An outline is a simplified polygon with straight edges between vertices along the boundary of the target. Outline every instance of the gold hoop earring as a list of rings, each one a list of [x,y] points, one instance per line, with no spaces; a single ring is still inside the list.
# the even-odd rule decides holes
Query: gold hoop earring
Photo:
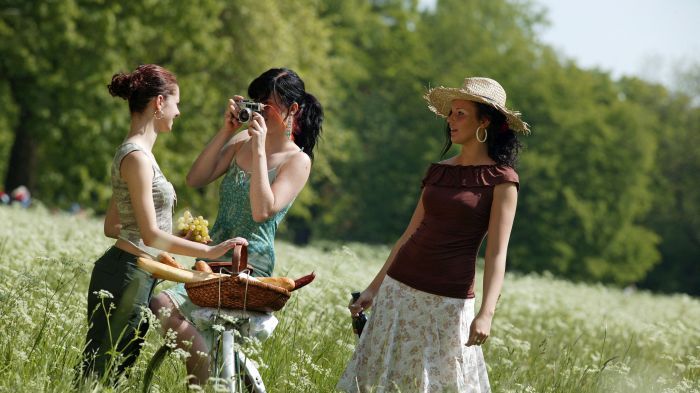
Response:
[[[481,129],[481,127],[479,126],[476,131],[476,138],[479,142],[483,143],[486,142],[488,136],[487,129],[485,128],[483,128],[484,132],[484,136],[482,140],[479,136],[479,132]]]
[[[158,120],[160,120],[164,118],[164,114],[162,110],[158,109],[160,110],[155,111],[154,114],[154,118]],[[159,114],[160,112],[160,116]]]

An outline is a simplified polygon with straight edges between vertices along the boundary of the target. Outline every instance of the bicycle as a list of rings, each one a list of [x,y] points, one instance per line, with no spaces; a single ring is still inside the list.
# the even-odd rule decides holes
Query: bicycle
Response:
[[[262,340],[268,337],[277,325],[277,319],[270,314],[251,311],[208,308],[202,308],[195,311],[192,316],[195,323],[201,329],[203,334],[210,334],[218,338],[210,353],[210,374],[213,380],[223,380],[227,385],[227,391],[233,393],[243,392],[254,393],[267,393],[261,376],[254,363],[247,358],[240,348],[235,348],[235,331],[239,332],[242,337],[255,337]],[[153,386],[153,381],[160,366],[173,349],[170,345],[166,344],[157,350],[149,362],[144,375],[143,393],[150,393]]]

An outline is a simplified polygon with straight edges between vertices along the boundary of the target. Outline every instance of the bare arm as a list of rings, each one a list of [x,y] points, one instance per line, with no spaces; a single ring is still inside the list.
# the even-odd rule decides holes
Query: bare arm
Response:
[[[227,251],[235,246],[236,241],[228,240],[214,246],[209,246],[199,243],[186,240],[160,230],[157,225],[156,214],[152,192],[153,171],[150,160],[143,152],[136,151],[129,154],[123,159],[120,170],[122,177],[127,184],[133,209],[142,239],[146,245],[177,254],[199,257],[206,257],[213,258],[221,256]]]
[[[225,173],[230,165],[235,152],[245,140],[249,138],[247,132],[236,133],[240,126],[233,114],[236,109],[233,99],[229,101],[225,114],[224,124],[196,159],[187,175],[186,181],[188,186],[197,188],[202,187],[210,183]]]
[[[408,225],[402,236],[398,239],[391,251],[389,256],[383,266],[369,285],[362,293],[356,302],[350,305],[350,310],[353,315],[357,315],[361,311],[371,306],[374,297],[378,291],[385,277],[388,270],[391,266],[398,251],[415,232],[423,220],[424,216],[423,195],[422,193]]]
[[[268,171],[265,152],[253,151],[253,160],[250,187],[250,200],[253,219],[257,222],[262,222],[268,219],[285,207],[300,193],[309,178],[311,166],[311,160],[308,155],[301,153],[294,153],[280,169],[273,183],[269,183]]]
[[[113,196],[110,200],[107,212],[106,212],[104,224],[104,233],[106,237],[117,239],[119,235],[121,227],[117,207]]]
[[[507,250],[517,205],[517,189],[514,183],[506,183],[495,186],[488,231],[488,239],[486,251],[483,284],[483,297],[480,309],[473,322],[467,345],[482,343],[489,336],[492,319],[495,313],[496,305],[504,280]]]
[[[250,196],[251,209],[253,218],[256,222],[262,222],[268,219],[286,206],[295,198],[305,185],[310,173],[311,161],[307,154],[294,154],[281,166],[272,186],[269,181],[266,148],[266,142],[267,127],[263,116],[259,113],[254,113],[249,125],[248,133],[251,137],[250,141],[251,157],[252,162],[251,167]]]
[[[238,133],[235,136],[222,128],[206,146],[196,159],[186,177],[186,182],[188,186],[197,188],[202,187],[212,182],[225,173],[229,167],[233,158],[235,152],[241,143],[247,136],[245,132]]]

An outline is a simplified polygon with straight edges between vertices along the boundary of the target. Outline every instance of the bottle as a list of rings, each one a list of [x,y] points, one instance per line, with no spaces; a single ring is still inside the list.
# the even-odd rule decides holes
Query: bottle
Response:
[[[360,336],[367,320],[367,318],[361,310],[358,315],[352,317],[352,325],[354,333]],[[351,292],[353,303],[359,300],[360,292]]]

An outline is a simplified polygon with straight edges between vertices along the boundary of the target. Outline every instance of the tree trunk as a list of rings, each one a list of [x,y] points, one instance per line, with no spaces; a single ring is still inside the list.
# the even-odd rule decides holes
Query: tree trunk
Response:
[[[37,147],[29,129],[30,114],[22,107],[17,126],[15,130],[15,138],[11,149],[10,156],[4,183],[5,191],[9,193],[18,186],[23,185],[27,187],[33,193],[35,189],[35,172],[37,159],[36,154]]]

